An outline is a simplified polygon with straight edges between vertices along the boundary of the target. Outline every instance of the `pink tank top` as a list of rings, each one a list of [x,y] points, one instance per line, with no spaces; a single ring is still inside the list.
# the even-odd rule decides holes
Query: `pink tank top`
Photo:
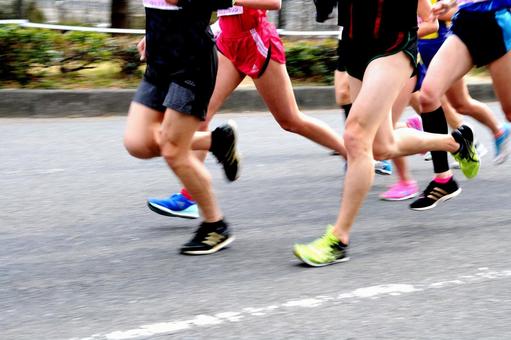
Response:
[[[261,22],[266,21],[266,10],[262,10],[239,6],[235,6],[225,10],[219,10],[217,14],[219,18],[219,23],[222,33],[228,35],[249,31],[254,28],[258,27]]]

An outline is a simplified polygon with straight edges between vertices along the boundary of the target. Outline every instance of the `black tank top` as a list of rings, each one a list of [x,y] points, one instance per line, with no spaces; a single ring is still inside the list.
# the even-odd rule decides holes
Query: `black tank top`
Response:
[[[373,40],[378,39],[387,35],[399,32],[407,32],[417,29],[417,14],[418,0],[339,0],[339,25],[344,27],[343,35],[343,39],[366,40]]]

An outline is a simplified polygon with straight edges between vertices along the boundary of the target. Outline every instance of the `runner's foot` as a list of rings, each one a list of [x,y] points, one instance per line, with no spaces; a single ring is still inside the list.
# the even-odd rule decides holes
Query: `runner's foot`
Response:
[[[195,201],[190,200],[180,193],[176,193],[167,198],[162,199],[152,198],[148,199],[147,204],[150,210],[159,214],[167,216],[178,217],[190,219],[195,219],[199,217],[198,207]]]
[[[207,223],[203,222],[199,227],[195,233],[195,235],[190,241],[183,245],[180,251],[181,254],[192,255],[206,255],[215,253],[228,245],[235,239],[230,233],[228,225],[223,221],[212,223]]]
[[[439,183],[434,180],[430,182],[428,186],[417,200],[410,204],[410,209],[418,211],[426,210],[434,208],[438,203],[448,200],[455,197],[461,193],[462,189],[458,185],[456,181],[451,177],[447,183]]]
[[[240,155],[237,150],[237,125],[233,120],[229,120],[226,124],[218,127],[212,132],[211,151],[218,161],[223,167],[226,178],[230,181],[234,181],[238,179],[241,160]]]
[[[458,151],[452,154],[454,158],[459,164],[462,171],[465,176],[470,179],[475,177],[478,174],[480,165],[479,158],[473,142],[474,139],[472,130],[466,125],[462,125],[459,129],[454,130],[452,133],[453,138],[461,145]]]
[[[390,186],[388,190],[380,195],[381,200],[394,201],[399,201],[408,199],[413,198],[417,196],[419,192],[419,188],[416,181],[400,181]]]
[[[311,266],[317,267],[324,266],[340,262],[348,261],[347,250],[348,246],[339,241],[332,233],[333,227],[329,226],[323,236],[308,244],[294,244],[294,254],[303,262]]]

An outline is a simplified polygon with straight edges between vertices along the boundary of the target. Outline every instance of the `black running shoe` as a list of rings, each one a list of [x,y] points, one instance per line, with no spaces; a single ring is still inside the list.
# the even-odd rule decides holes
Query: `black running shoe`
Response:
[[[211,151],[218,161],[223,167],[225,175],[229,181],[235,181],[239,176],[239,171],[241,158],[237,150],[237,127],[235,121],[230,120],[225,124],[218,127],[212,132]]]
[[[410,209],[419,211],[431,209],[433,208],[440,202],[448,200],[460,194],[462,190],[458,185],[456,181],[452,177],[448,182],[444,184],[431,181],[419,198],[410,205]]]
[[[180,251],[181,254],[194,255],[205,255],[214,253],[229,245],[235,238],[230,234],[228,226],[225,222],[221,221],[214,223],[207,223],[203,222],[199,227],[195,233],[195,235],[190,241],[183,245]]]

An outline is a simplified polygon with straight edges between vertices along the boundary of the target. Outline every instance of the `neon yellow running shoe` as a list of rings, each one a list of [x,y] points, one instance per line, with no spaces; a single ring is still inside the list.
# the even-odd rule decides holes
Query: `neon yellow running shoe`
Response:
[[[349,260],[347,253],[347,245],[345,245],[332,234],[333,226],[329,225],[324,235],[323,236],[308,244],[294,244],[294,252],[295,256],[308,265],[315,267],[324,266],[340,262],[345,262]]]
[[[452,134],[453,138],[460,144],[460,148],[457,152],[452,154],[455,160],[458,162],[463,173],[468,179],[474,178],[478,174],[480,166],[479,156],[473,142],[473,134],[471,129],[467,125],[463,125],[458,129],[453,131]]]

